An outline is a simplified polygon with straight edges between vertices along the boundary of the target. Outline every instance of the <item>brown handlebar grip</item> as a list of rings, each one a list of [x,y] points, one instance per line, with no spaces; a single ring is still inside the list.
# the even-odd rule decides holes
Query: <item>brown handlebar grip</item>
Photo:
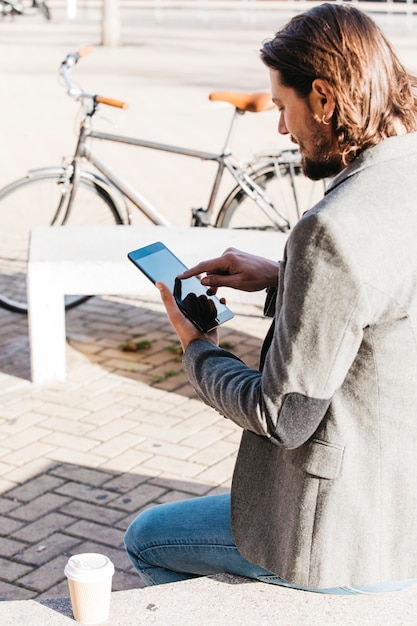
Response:
[[[77,52],[79,53],[77,53],[80,58],[89,54],[93,51],[94,46],[92,45],[88,45]]]
[[[128,108],[128,103],[110,98],[105,97],[101,96],[95,96],[95,99],[96,103],[106,104],[106,105],[114,107],[121,108],[125,109]]]

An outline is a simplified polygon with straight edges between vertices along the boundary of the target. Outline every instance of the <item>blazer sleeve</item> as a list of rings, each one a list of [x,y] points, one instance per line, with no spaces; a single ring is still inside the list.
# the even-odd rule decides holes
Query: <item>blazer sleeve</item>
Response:
[[[262,372],[250,368],[231,353],[200,340],[190,343],[184,355],[184,367],[194,388],[202,400],[245,429],[269,438],[272,443],[290,448],[296,448],[311,437],[324,417],[335,392],[342,384],[359,350],[368,316],[367,302],[354,256],[346,247],[343,236],[328,219],[317,213],[308,214],[297,224],[289,238],[281,268],[275,316],[275,329]]]

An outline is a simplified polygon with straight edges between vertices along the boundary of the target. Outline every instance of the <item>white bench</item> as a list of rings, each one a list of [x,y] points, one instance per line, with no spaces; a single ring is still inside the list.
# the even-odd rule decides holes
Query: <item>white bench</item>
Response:
[[[127,252],[157,241],[162,241],[189,266],[201,260],[217,256],[230,246],[277,260],[281,258],[287,236],[281,233],[205,228],[184,228],[112,226],[72,227],[67,226],[58,228],[40,227],[32,229],[29,247],[28,274],[28,313],[32,382],[42,384],[65,381],[66,375],[66,341],[64,295],[119,295],[156,296],[155,286],[127,259]],[[254,295],[232,290],[226,296],[231,307],[235,301],[254,302]],[[263,294],[258,294],[258,298],[263,299]]]

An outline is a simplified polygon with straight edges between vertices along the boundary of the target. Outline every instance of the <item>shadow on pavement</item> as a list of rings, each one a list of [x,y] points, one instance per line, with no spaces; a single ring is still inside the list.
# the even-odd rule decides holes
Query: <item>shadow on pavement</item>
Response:
[[[213,490],[213,486],[185,480],[178,480],[132,472],[124,473],[66,463],[47,463],[44,472],[34,476],[0,496],[2,536],[0,551],[0,596],[5,600],[40,599],[55,599],[68,597],[67,583],[64,574],[64,567],[70,555],[85,552],[97,552],[106,554],[113,562],[116,570],[113,580],[113,591],[144,587],[143,583],[132,567],[125,553],[123,542],[124,530],[140,510],[152,504],[202,495]]]

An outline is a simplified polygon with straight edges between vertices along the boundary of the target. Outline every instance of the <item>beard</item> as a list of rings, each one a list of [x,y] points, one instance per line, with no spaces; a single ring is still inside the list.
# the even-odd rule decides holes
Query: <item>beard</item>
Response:
[[[336,152],[333,144],[328,138],[323,135],[322,126],[314,121],[314,127],[311,136],[308,141],[310,147],[308,151],[310,155],[306,155],[306,151],[305,144],[302,140],[297,142],[292,138],[293,143],[299,143],[299,147],[301,156],[301,164],[304,175],[312,180],[320,180],[326,178],[335,176],[344,168],[340,154]]]
[[[339,173],[343,169],[340,157],[328,155],[321,158],[311,159],[302,155],[302,169],[305,176],[315,181],[332,177]]]

